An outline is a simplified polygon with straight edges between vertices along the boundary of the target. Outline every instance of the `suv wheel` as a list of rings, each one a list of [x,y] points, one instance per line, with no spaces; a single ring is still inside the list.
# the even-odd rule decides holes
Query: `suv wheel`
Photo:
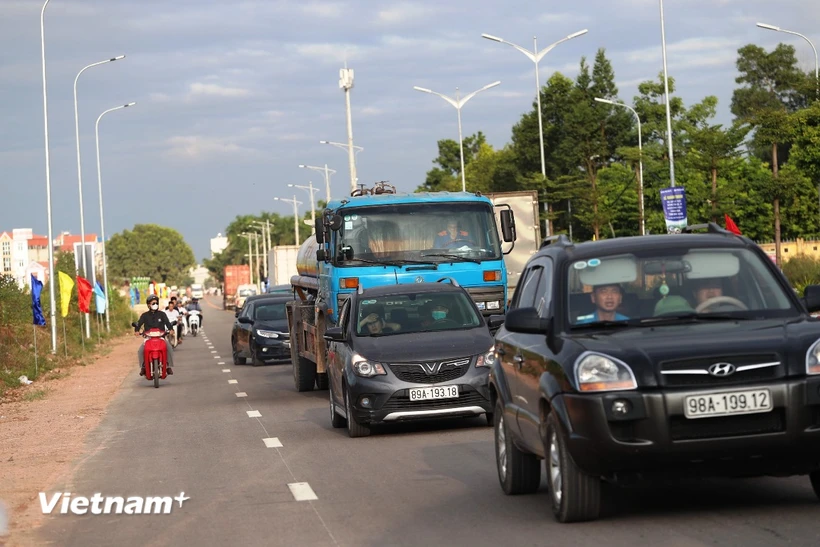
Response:
[[[348,433],[351,438],[370,436],[370,427],[366,425],[362,425],[357,422],[353,414],[349,399],[348,389],[344,387],[344,396],[345,408],[347,416],[347,429]]]
[[[812,487],[817,497],[820,498],[820,471],[814,471],[809,474]]]
[[[567,449],[566,436],[555,414],[551,413],[547,416],[545,449],[547,477],[552,503],[552,510],[557,520],[564,523],[593,520],[598,518],[600,512],[601,478],[583,473],[576,465]]]
[[[537,491],[541,480],[541,469],[540,462],[536,456],[521,451],[514,444],[508,430],[500,399],[496,404],[494,415],[495,447],[498,476],[503,491],[508,495],[527,494]]]

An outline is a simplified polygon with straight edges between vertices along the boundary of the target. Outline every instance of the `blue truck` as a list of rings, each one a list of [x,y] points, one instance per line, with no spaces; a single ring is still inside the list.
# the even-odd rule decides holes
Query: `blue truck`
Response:
[[[469,293],[484,315],[505,314],[508,300],[507,270],[503,256],[513,251],[516,239],[515,216],[510,205],[493,203],[487,196],[469,192],[397,193],[394,186],[377,182],[372,189],[362,188],[353,191],[349,197],[331,201],[316,221],[315,233],[302,244],[297,255],[297,274],[290,279],[295,299],[287,305],[294,381],[297,390],[327,389],[326,342],[323,336],[326,328],[336,325],[342,304],[355,291],[382,285],[437,281],[443,278],[452,278]],[[505,251],[502,242],[512,244]]]

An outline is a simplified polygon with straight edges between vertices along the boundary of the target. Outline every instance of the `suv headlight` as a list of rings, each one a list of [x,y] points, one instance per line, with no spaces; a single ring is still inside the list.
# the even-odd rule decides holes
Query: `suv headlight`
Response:
[[[580,392],[595,392],[637,389],[637,384],[634,374],[628,365],[614,358],[599,353],[585,353],[580,356],[575,365],[575,376]]]
[[[352,368],[355,374],[360,377],[369,378],[379,375],[387,375],[384,367],[381,363],[371,362],[355,352],[352,359]]]
[[[256,333],[259,336],[265,338],[269,338],[276,339],[280,338],[280,333],[275,331],[263,330],[257,330]]]
[[[820,374],[820,338],[815,342],[814,342],[807,352],[806,357],[806,371],[807,375],[813,375]]]
[[[491,346],[489,350],[485,353],[478,355],[476,362],[476,367],[491,367],[495,364],[496,360],[495,347]]]

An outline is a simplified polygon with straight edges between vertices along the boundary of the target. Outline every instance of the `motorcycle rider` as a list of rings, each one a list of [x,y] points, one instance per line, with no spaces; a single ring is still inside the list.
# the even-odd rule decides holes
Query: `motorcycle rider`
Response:
[[[181,322],[182,322],[181,315],[177,307],[176,297],[173,297],[170,301],[168,306],[165,311],[171,324],[176,320],[175,330],[176,344],[178,345],[182,343],[181,336],[182,327]]]
[[[188,304],[187,308],[188,312],[196,310],[199,314],[199,321],[200,329],[204,323],[204,319],[202,309],[197,298],[192,298],[191,302]]]
[[[170,330],[173,328],[167,314],[163,311],[159,310],[159,299],[154,293],[145,300],[150,310],[141,315],[135,328],[135,335],[139,335],[140,328],[143,326],[145,331],[155,328],[165,331]],[[169,341],[165,338],[164,340],[166,345],[168,362],[167,371],[168,375],[173,374],[173,350]],[[138,350],[138,361],[140,365],[140,375],[144,377],[145,373],[144,353],[145,341]]]

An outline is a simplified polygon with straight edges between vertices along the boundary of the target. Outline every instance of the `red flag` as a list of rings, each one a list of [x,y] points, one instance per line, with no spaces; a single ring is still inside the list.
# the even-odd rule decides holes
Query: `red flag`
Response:
[[[726,229],[731,232],[737,235],[742,235],[738,227],[734,221],[730,218],[728,214],[725,214]]]
[[[89,281],[82,277],[78,276],[77,281],[79,297],[78,299],[79,309],[81,313],[90,313],[90,303],[93,290]]]

